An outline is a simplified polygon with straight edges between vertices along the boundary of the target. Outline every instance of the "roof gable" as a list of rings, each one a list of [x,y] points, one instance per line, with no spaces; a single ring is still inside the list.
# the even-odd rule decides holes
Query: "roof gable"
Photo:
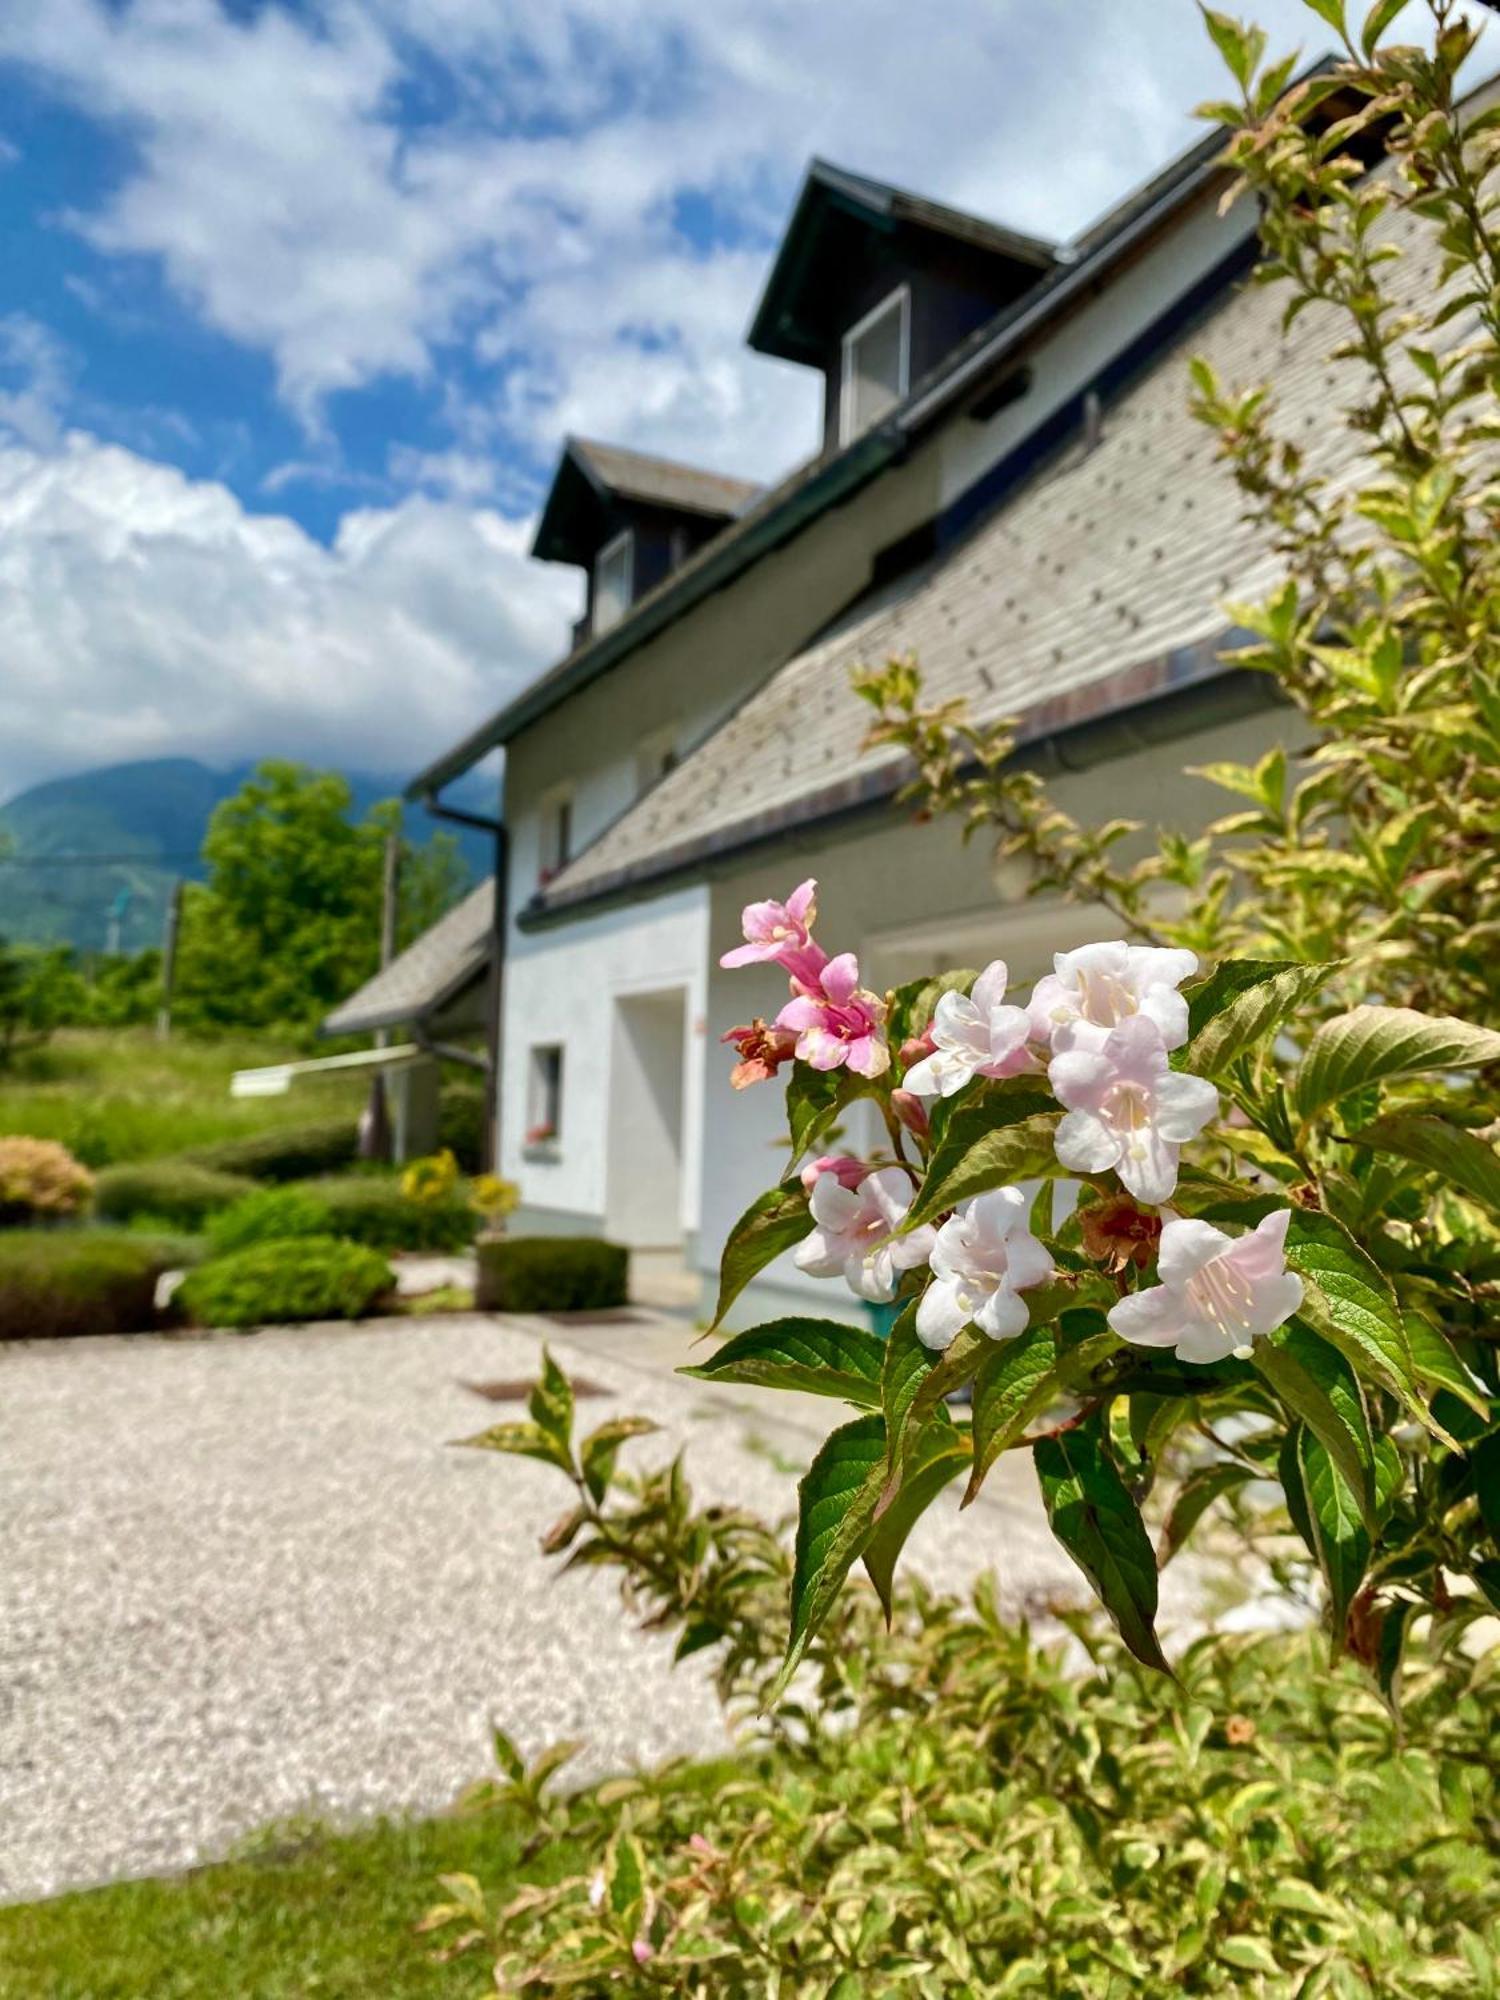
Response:
[[[859,291],[865,274],[902,249],[917,256],[948,253],[971,265],[990,267],[1010,291],[1019,292],[1056,264],[1056,246],[815,158],[809,167],[748,333],[748,344],[757,351],[794,362],[820,364],[831,340],[844,330],[842,319],[848,298]]]
[[[624,448],[571,437],[565,444],[533,543],[532,554],[543,560],[586,565],[609,532],[618,503],[726,522],[738,515],[761,491],[755,483]]]

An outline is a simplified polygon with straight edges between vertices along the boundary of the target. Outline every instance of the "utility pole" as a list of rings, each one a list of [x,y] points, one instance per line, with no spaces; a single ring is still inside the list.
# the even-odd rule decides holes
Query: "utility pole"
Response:
[[[161,1000],[157,1018],[157,1035],[162,1040],[169,1038],[183,897],[183,880],[178,876],[173,883],[165,912],[162,943]]]
[[[394,829],[387,836],[384,854],[379,962],[382,972],[393,961],[396,946],[401,844],[400,829]],[[378,1068],[372,1073],[368,1106],[362,1122],[360,1156],[387,1163],[391,1156],[391,1128],[384,1075]],[[378,1050],[389,1045],[389,1031],[380,1028],[374,1032],[374,1045]]]

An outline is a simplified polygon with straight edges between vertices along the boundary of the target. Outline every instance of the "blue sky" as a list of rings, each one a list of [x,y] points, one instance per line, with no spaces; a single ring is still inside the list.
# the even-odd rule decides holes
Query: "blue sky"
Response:
[[[526,559],[529,527],[563,434],[598,435],[767,479],[813,447],[817,402],[806,372],[748,354],[742,334],[807,155],[817,152],[1043,234],[1072,233],[1196,135],[1189,109],[1219,82],[1191,0],[1069,0],[1067,31],[1035,0],[953,0],[938,14],[883,0],[312,0],[49,0],[0,10],[0,649],[0,794],[89,763],[180,752],[222,761],[271,752],[399,769],[424,760],[541,668],[559,649],[578,595],[576,578]],[[1264,0],[1256,10],[1282,42],[1322,40],[1298,0]]]

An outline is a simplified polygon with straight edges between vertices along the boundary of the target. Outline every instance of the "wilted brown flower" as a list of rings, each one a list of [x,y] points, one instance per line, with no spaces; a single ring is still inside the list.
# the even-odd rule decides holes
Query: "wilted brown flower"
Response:
[[[735,1090],[773,1078],[782,1062],[792,1059],[798,1037],[793,1032],[767,1023],[762,1017],[755,1017],[750,1024],[732,1029],[721,1037],[721,1041],[734,1046],[741,1059],[732,1071],[730,1080]]]
[[[1152,1260],[1161,1234],[1162,1222],[1158,1214],[1141,1208],[1125,1194],[1107,1196],[1081,1210],[1079,1218],[1086,1253],[1112,1273],[1123,1272],[1132,1262],[1143,1271]]]

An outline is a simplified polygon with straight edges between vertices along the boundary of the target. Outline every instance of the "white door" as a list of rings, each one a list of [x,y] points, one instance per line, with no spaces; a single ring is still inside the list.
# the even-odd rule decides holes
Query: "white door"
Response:
[[[682,1240],[682,1147],[687,998],[685,987],[616,999],[611,1049],[606,1194],[606,1230],[611,1240],[635,1248],[680,1248]]]

